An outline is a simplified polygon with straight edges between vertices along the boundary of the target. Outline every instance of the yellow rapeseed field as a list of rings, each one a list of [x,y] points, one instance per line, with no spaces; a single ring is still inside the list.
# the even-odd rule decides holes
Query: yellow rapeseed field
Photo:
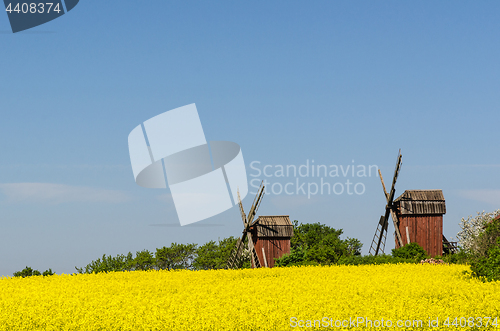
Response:
[[[107,274],[38,276],[25,278],[0,278],[0,330],[276,330],[305,329],[435,329],[470,329],[483,330],[496,329],[500,307],[500,282],[484,283],[461,274],[468,267],[457,265],[401,265],[304,267],[245,270],[120,272]]]

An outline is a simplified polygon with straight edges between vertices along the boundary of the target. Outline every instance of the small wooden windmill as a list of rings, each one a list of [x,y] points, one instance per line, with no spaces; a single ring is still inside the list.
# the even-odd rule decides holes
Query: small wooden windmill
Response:
[[[372,242],[369,253],[376,256],[380,252],[384,253],[388,227],[388,219],[390,214],[394,224],[396,247],[400,247],[404,246],[399,229],[399,224],[396,212],[396,208],[394,204],[395,188],[396,181],[402,164],[402,159],[401,150],[399,150],[395,171],[390,192],[388,193],[386,189],[380,169],[378,170],[387,203],[386,208],[385,215],[381,216],[375,233]]]
[[[246,251],[250,253],[252,263],[252,267],[261,267],[261,263],[255,249],[250,228],[252,224],[254,218],[259,207],[263,197],[265,193],[264,189],[265,187],[262,182],[260,187],[254,200],[249,213],[248,216],[245,214],[241,200],[238,191],[238,201],[240,209],[242,219],[244,226],[242,237],[238,239],[237,243],[234,250],[231,254],[227,264],[227,268],[231,269],[239,266],[244,250],[245,242],[246,238],[247,249]]]

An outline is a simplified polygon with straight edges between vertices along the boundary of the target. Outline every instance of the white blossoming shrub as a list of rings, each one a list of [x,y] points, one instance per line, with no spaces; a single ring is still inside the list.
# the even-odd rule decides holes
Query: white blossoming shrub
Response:
[[[466,219],[462,218],[460,223],[461,231],[458,232],[457,237],[459,245],[468,253],[476,253],[479,248],[479,243],[478,241],[480,234],[484,232],[486,224],[499,215],[500,215],[500,209],[489,213],[484,212],[480,213],[475,217],[470,216]]]

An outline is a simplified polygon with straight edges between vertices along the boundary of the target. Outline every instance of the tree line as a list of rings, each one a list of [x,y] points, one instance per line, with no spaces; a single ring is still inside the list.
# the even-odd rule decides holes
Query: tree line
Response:
[[[147,250],[138,251],[135,256],[130,252],[126,255],[119,255],[115,257],[105,255],[82,268],[75,267],[78,273],[89,273],[119,271],[148,270],[174,270],[178,269],[197,270],[224,269],[231,254],[237,244],[238,238],[231,237],[217,241],[211,241],[201,246],[194,244],[182,244],[174,243],[169,247],[158,248],[154,253]],[[291,239],[291,252],[275,260],[277,266],[308,265],[320,264],[324,265],[337,263],[342,258],[361,255],[361,241],[353,238],[341,239],[342,229],[338,230],[320,223],[304,224],[294,221],[294,234]],[[240,264],[241,268],[251,268],[250,255],[247,251],[243,256]]]
[[[110,256],[104,255],[96,260],[81,268],[75,267],[77,273],[91,273],[121,271],[148,270],[176,270],[180,269],[195,270],[221,269],[225,267],[230,254],[236,245],[238,238],[230,237],[217,241],[210,241],[201,246],[193,243],[189,244],[185,244],[173,243],[168,247],[157,248],[155,252],[144,250],[136,252],[135,256],[130,252],[125,255]]]
[[[291,249],[290,253],[275,259],[275,266],[279,267],[309,265],[350,265],[396,263],[417,263],[428,256],[424,249],[416,243],[412,243],[397,249],[393,249],[391,255],[365,256],[361,255],[362,244],[358,239],[352,238],[341,239],[343,229],[336,229],[320,223],[304,224],[294,221],[294,234],[290,241]],[[144,250],[136,252],[135,256],[130,252],[125,255],[120,254],[114,257],[106,254],[83,267],[75,267],[77,273],[91,273],[140,270],[177,270],[181,269],[192,270],[224,269],[230,256],[236,245],[238,239],[232,236],[221,240],[208,242],[200,246],[194,243],[188,244],[173,243],[168,247],[157,248],[154,252]],[[458,233],[460,253],[442,257],[448,263],[468,263],[471,267],[471,275],[486,281],[500,280],[500,219],[494,219],[500,215],[500,210],[490,213],[482,213],[461,221],[462,230]],[[53,275],[53,271],[49,269],[42,273],[27,266],[25,269],[14,273],[15,277],[27,277],[37,275]],[[250,268],[250,256],[247,251],[243,256],[240,268]]]
[[[236,245],[238,239],[232,236],[218,241],[210,241],[200,246],[194,243],[189,244],[173,243],[168,247],[157,248],[154,252],[147,250],[137,251],[135,255],[131,252],[114,256],[104,254],[101,258],[92,261],[84,267],[75,267],[77,273],[84,274],[104,272],[146,270],[176,270],[180,269],[197,270],[225,269],[230,256]],[[360,254],[362,245],[359,240],[351,238],[341,239],[343,229],[337,230],[321,223],[304,224],[294,221],[294,235],[291,239],[291,253],[275,260],[277,266],[320,264],[335,264],[339,259]],[[24,277],[41,274],[37,271],[33,271],[29,266],[22,271],[14,273],[14,276]],[[250,255],[247,251],[242,257],[240,268],[251,268]],[[43,273],[45,275],[53,274],[51,269]]]

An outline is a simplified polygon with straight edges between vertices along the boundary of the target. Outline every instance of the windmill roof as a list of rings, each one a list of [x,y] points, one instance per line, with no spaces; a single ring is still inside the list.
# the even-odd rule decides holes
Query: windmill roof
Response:
[[[442,190],[406,190],[403,194],[393,201],[395,201],[395,202],[403,200],[420,201],[445,201],[444,196]]]
[[[437,214],[446,214],[446,208],[444,196],[441,190],[407,190],[400,196],[394,200],[400,214],[412,214],[416,215]]]
[[[260,216],[252,223],[252,227],[256,228],[258,237],[293,237],[293,226],[288,215],[273,215],[271,216]]]

